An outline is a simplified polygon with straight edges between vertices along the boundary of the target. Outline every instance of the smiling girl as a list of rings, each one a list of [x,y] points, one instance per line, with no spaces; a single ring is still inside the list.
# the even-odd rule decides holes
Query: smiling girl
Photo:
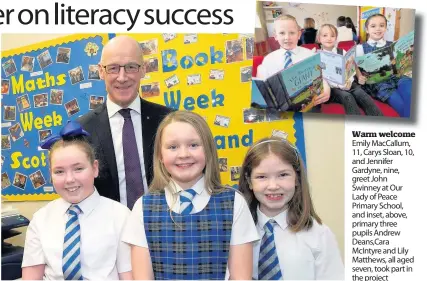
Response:
[[[254,244],[253,278],[261,280],[319,280],[323,279],[344,280],[344,270],[337,243],[333,234],[329,228],[323,224],[314,209],[311,199],[304,166],[299,153],[289,142],[277,137],[271,137],[260,140],[249,149],[246,155],[242,166],[239,185],[239,189],[244,195],[247,201],[260,236],[262,240]]]

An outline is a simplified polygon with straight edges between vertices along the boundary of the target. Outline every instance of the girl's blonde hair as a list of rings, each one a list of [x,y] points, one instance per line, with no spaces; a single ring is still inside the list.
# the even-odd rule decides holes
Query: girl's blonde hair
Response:
[[[330,24],[323,24],[319,29],[317,32],[316,38],[316,42],[320,44],[320,37],[323,29],[325,28],[329,28],[329,30],[333,32],[336,38],[338,35],[338,31],[336,27],[334,25]]]
[[[313,218],[321,225],[321,219],[316,213],[313,206],[309,190],[305,167],[302,158],[296,148],[287,141],[278,137],[268,137],[260,140],[249,149],[245,157],[242,165],[239,183],[239,189],[246,199],[255,223],[258,221],[257,214],[257,209],[260,203],[255,196],[251,186],[251,176],[253,169],[260,165],[261,161],[271,154],[273,154],[281,159],[283,162],[291,164],[296,174],[295,192],[288,204],[288,209],[287,222],[291,230],[295,232],[305,229],[311,228],[313,224]]]
[[[219,193],[223,191],[225,187],[221,186],[218,158],[215,142],[210,129],[203,117],[195,113],[187,111],[174,111],[166,116],[160,124],[155,137],[154,148],[154,154],[153,161],[154,165],[152,182],[149,187],[150,192],[158,193],[164,191],[164,189],[168,187],[172,177],[163,164],[161,152],[163,132],[168,125],[175,122],[182,122],[191,125],[196,131],[201,140],[206,160],[206,165],[203,171],[205,178],[205,187],[210,194],[215,193]]]

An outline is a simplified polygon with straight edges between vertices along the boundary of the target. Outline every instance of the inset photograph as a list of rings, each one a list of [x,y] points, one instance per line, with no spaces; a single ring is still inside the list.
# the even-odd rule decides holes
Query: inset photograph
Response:
[[[174,74],[174,75],[168,78],[164,81],[168,89],[169,88],[170,88],[178,84],[179,84],[179,80],[176,74]]]
[[[159,65],[158,58],[154,57],[150,58],[149,58],[145,61],[146,69],[146,73],[157,72],[158,72]]]
[[[279,111],[306,112],[315,113],[409,118],[411,114],[412,96],[412,68],[415,49],[415,10],[395,7],[355,6],[273,1],[258,1],[253,54],[252,86],[251,101],[252,106]],[[291,38],[285,38],[284,34],[296,34]],[[250,44],[247,40],[246,52]]]
[[[192,75],[188,75],[187,78],[187,85],[192,85],[201,84],[201,74],[194,74]]]
[[[232,166],[234,167],[230,167],[230,171],[231,181],[239,181],[240,177],[240,171],[241,167],[239,166]]]

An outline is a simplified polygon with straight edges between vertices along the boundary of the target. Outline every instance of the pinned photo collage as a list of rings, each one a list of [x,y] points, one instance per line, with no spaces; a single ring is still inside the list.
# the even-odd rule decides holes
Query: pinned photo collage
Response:
[[[68,117],[70,117],[76,114],[80,111],[80,106],[79,108],[78,102],[76,98],[74,98],[74,99],[64,104]]]
[[[201,75],[199,74],[195,74],[191,75],[188,75],[187,78],[187,85],[192,85],[201,84]]]
[[[184,44],[188,44],[195,43],[198,41],[198,35],[196,34],[185,34],[184,37]]]
[[[6,121],[15,121],[16,119],[16,106],[10,106],[4,105],[6,106],[3,106],[4,111],[3,109],[4,114],[3,119]]]
[[[52,134],[52,130],[48,129],[44,129],[46,130],[40,130],[38,131],[39,137],[39,143],[46,139],[48,137]]]
[[[14,142],[18,140],[24,136],[24,133],[19,122],[8,128],[11,137]]]
[[[64,91],[59,89],[51,89],[50,92],[50,104],[53,105],[62,105],[63,101],[64,93]]]
[[[69,77],[72,85],[73,85],[84,80],[85,79],[84,77],[83,70],[81,66],[78,66],[68,71]]]
[[[7,150],[11,149],[11,144],[10,135],[1,135],[1,149],[3,150]]]
[[[34,107],[36,108],[40,107],[44,107],[48,106],[48,94],[46,93],[41,93],[43,94],[38,94],[33,96],[34,103]]]
[[[216,116],[214,121],[214,125],[220,126],[221,127],[228,128],[230,123],[230,118],[225,116],[217,115]]]
[[[163,33],[162,36],[164,40],[165,43],[170,41],[176,38],[177,36],[177,34],[175,33]]]
[[[32,72],[34,67],[34,62],[35,58],[34,57],[24,56],[22,58],[21,71],[23,71]]]
[[[89,65],[88,74],[88,79],[91,80],[100,80],[99,68],[98,65]]]
[[[37,189],[41,187],[46,184],[45,178],[40,170],[37,171],[29,175],[30,180],[32,183],[34,187],[34,189]]]
[[[27,181],[27,176],[18,172],[16,172],[14,178],[13,182],[13,186],[14,186],[22,190],[25,190],[25,186]]]
[[[100,106],[104,103],[104,97],[102,96],[97,96],[91,95],[90,98],[89,106],[90,110],[93,110]]]
[[[22,112],[27,109],[31,108],[30,101],[28,95],[29,94],[25,94],[25,95],[20,96],[16,98],[16,103],[20,112]]]
[[[1,175],[1,186],[2,190],[10,186],[11,184],[10,178],[9,177],[7,173],[5,172],[4,171]]]
[[[6,79],[1,79],[1,94],[4,95],[8,95],[9,93],[10,84],[10,80]]]
[[[172,76],[168,78],[164,81],[167,87],[167,88],[171,88],[171,87],[175,86],[180,83],[180,82],[177,75],[176,74],[172,75]]]
[[[16,65],[13,59],[8,59],[4,64],[3,62],[2,67],[6,76],[7,77],[13,74],[17,71]]]
[[[219,168],[220,172],[227,172],[228,170],[228,163],[227,165],[228,159],[226,158],[218,158],[219,164]]]
[[[148,98],[158,96],[160,95],[160,87],[159,82],[152,82],[154,83],[145,84],[141,84],[141,94],[143,98]]]
[[[256,108],[247,108],[243,110],[243,121],[245,124],[258,123],[266,122],[279,121],[283,120],[288,118],[288,114],[286,112],[282,112],[273,110],[268,110]]]

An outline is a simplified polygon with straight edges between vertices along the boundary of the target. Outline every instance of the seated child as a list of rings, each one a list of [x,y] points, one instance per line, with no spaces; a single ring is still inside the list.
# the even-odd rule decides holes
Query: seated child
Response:
[[[94,178],[98,176],[98,162],[95,158],[94,151],[86,139],[89,134],[82,129],[79,123],[71,121],[60,131],[60,135],[53,135],[49,137],[42,143],[41,147],[49,150],[49,160],[51,177],[54,188],[61,197],[49,203],[34,214],[27,231],[22,266],[22,279],[27,280],[40,280],[44,279],[63,280],[115,280],[119,279],[126,280],[132,279],[130,252],[130,247],[121,241],[121,233],[130,212],[128,208],[117,202],[99,195],[94,186]]]
[[[274,22],[274,38],[280,45],[281,48],[267,55],[263,60],[262,64],[258,66],[257,73],[257,78],[265,79],[285,68],[286,68],[315,54],[313,51],[296,45],[301,35],[301,31],[295,18],[290,15],[283,15],[276,18]],[[330,96],[330,88],[327,82],[324,79],[323,84],[323,92],[315,98],[315,105],[319,105],[328,101]],[[320,107],[315,107],[313,111],[320,111]]]
[[[242,195],[234,190],[221,185],[216,145],[209,127],[204,119],[195,113],[186,111],[176,111],[165,117],[158,127],[154,145],[154,175],[149,192],[137,200],[125,228],[123,241],[132,245],[132,256],[133,278],[138,279],[182,279],[188,280],[207,279],[233,279],[251,280],[252,264],[252,242],[258,240],[258,235],[247,205]]]
[[[304,165],[297,149],[286,140],[277,137],[263,138],[253,145],[248,151],[243,161],[239,183],[239,189],[245,197],[262,240],[254,244],[253,267],[253,279],[266,280],[344,280],[344,269],[336,239],[330,229],[322,223],[315,211],[312,203]]]
[[[330,101],[342,104],[344,107],[346,114],[353,115],[360,115],[360,111],[358,105],[367,115],[376,116],[382,116],[382,113],[373,100],[362,88],[359,84],[355,82],[353,76],[345,85],[341,85],[328,81],[329,85],[331,88],[331,94]],[[317,40],[321,45],[322,50],[328,52],[337,53],[342,55],[346,53],[345,51],[336,47],[337,31],[336,27],[330,24],[323,24],[318,32]]]
[[[396,110],[401,117],[410,117],[412,83],[412,79],[406,76],[396,77],[398,76],[393,75],[386,81],[369,85],[364,85],[366,83],[366,78],[357,67],[357,76],[359,83],[364,86],[366,92],[379,100],[388,104],[394,109]],[[369,37],[367,42],[357,45],[356,50],[356,56],[361,56],[382,47],[391,45],[393,43],[384,39],[384,35],[387,29],[387,20],[385,16],[381,14],[375,14],[368,17],[365,23],[366,32]]]

